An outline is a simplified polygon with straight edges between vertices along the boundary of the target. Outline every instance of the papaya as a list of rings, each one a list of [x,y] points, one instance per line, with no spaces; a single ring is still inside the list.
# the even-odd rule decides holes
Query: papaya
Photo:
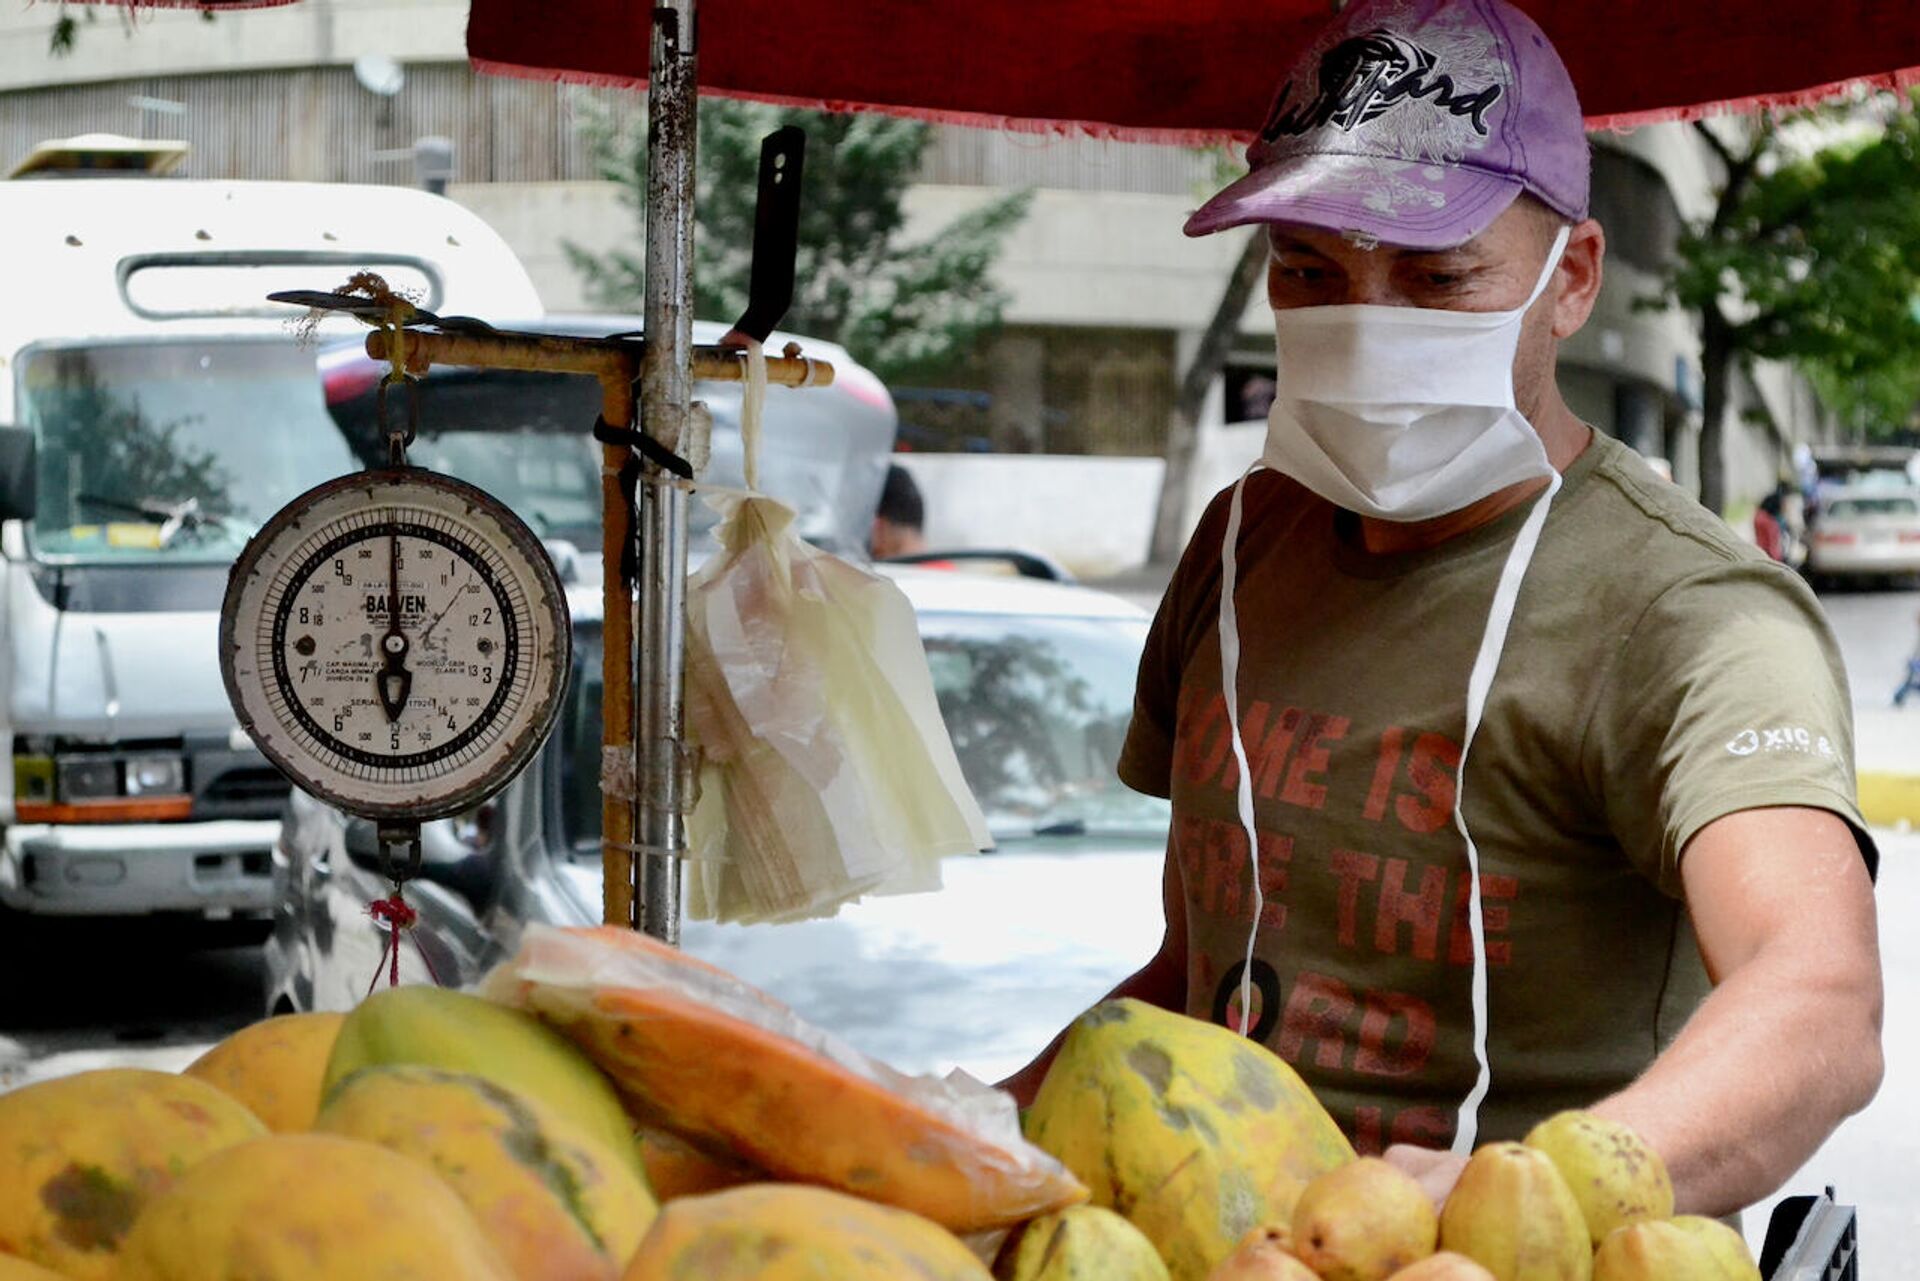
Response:
[[[374,1143],[425,1163],[460,1197],[520,1281],[614,1281],[656,1213],[652,1198],[630,1167],[598,1140],[541,1104],[476,1076],[402,1066],[367,1068],[348,1076],[331,1094],[313,1129]]]
[[[979,1100],[1005,1112],[999,1129],[961,1103],[948,1083],[910,1079],[811,1028],[778,1001],[726,973],[631,931],[609,928],[570,930],[530,925],[517,956],[490,974],[481,989],[495,999],[522,1005],[570,1038],[611,1077],[641,1125],[671,1132],[724,1163],[760,1168],[776,1179],[823,1185],[922,1215],[960,1233],[1002,1227],[1086,1200],[1086,1189],[1058,1163],[1022,1139],[1006,1095]]]
[[[1424,1189],[1409,1175],[1380,1158],[1364,1157],[1316,1177],[1303,1191],[1294,1209],[1291,1231],[1293,1252],[1325,1281],[1379,1281],[1435,1252],[1439,1235],[1438,1213]]]
[[[345,1016],[328,1061],[322,1095],[363,1067],[409,1064],[479,1075],[511,1091],[534,1098],[594,1135],[644,1177],[632,1123],[608,1079],[568,1041],[527,1014],[466,993],[423,984],[380,989]]]
[[[1684,1227],[1676,1221],[1642,1221],[1624,1226],[1609,1234],[1594,1255],[1594,1281],[1757,1281],[1760,1275],[1738,1234],[1721,1223],[1714,1225],[1737,1240],[1738,1252],[1730,1251],[1723,1237],[1703,1231],[1699,1225],[1712,1220],[1699,1220]]]
[[[1760,1271],[1742,1234],[1718,1219],[1693,1215],[1677,1215],[1667,1221],[1670,1225],[1694,1236],[1705,1244],[1710,1252],[1718,1259],[1727,1275],[1737,1281],[1761,1281]]]
[[[1536,1124],[1525,1137],[1524,1143],[1546,1153],[1569,1185],[1587,1223],[1591,1245],[1595,1247],[1615,1228],[1647,1219],[1662,1219],[1672,1216],[1675,1195],[1663,1159],[1628,1125],[1582,1111],[1565,1111]]]
[[[1169,1281],[1167,1268],[1145,1236],[1112,1210],[1082,1204],[1035,1218],[1012,1231],[992,1267],[996,1281]]]
[[[68,1281],[59,1274],[23,1259],[0,1253],[0,1281]]]
[[[265,1134],[265,1126],[245,1107],[203,1080],[144,1069],[117,1068],[84,1072],[25,1086],[0,1096],[0,1254],[13,1255],[79,1281],[97,1281],[113,1271],[115,1255],[141,1209],[197,1163],[224,1148]]]
[[[230,1277],[266,1281],[513,1281],[511,1273],[462,1201],[425,1165],[379,1146],[330,1134],[270,1135],[230,1147],[199,1163],[144,1209],[127,1235],[114,1281],[201,1281]]]
[[[1125,998],[1096,1006],[1073,1023],[1026,1116],[1029,1139],[1058,1158],[1091,1189],[1094,1203],[1117,1211],[1140,1228],[1155,1245],[1176,1281],[1202,1281],[1254,1227],[1290,1221],[1301,1192],[1314,1177],[1354,1160],[1353,1149],[1292,1068],[1264,1047],[1221,1027]]]
[[[1586,1223],[1572,1192],[1547,1154],[1519,1143],[1505,1142],[1481,1146],[1468,1161],[1440,1214],[1440,1248],[1466,1255],[1490,1271],[1498,1281],[1590,1281],[1593,1258]]]
[[[1321,1281],[1317,1274],[1291,1252],[1286,1243],[1286,1233],[1271,1229],[1255,1229],[1207,1275],[1206,1281]]]
[[[1463,1255],[1448,1251],[1440,1251],[1393,1274],[1387,1281],[1495,1281],[1493,1274],[1473,1260]]]
[[[640,1135],[640,1151],[648,1184],[657,1200],[664,1202],[682,1196],[718,1191],[748,1183],[769,1181],[766,1173],[747,1165],[710,1156],[669,1132],[643,1129]]]
[[[206,1081],[244,1104],[273,1132],[288,1133],[308,1130],[318,1110],[326,1066],[344,1014],[330,1012],[278,1015],[243,1028],[218,1043],[183,1070],[185,1074]]]
[[[990,1272],[958,1239],[928,1219],[829,1189],[795,1184],[754,1184],[705,1195],[683,1197],[666,1203],[625,1271],[623,1281],[895,1281],[992,1281]]]

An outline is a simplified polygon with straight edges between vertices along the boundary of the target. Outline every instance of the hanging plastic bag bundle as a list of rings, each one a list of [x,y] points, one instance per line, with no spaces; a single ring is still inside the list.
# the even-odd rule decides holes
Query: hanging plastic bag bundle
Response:
[[[893,582],[811,546],[793,533],[793,510],[761,494],[710,496],[724,517],[718,533],[723,552],[691,578],[688,595],[686,718],[689,738],[701,752],[699,798],[689,823],[688,911],[693,917],[746,922],[830,915],[843,903],[866,894],[937,890],[940,858],[988,848],[987,826],[961,774],[939,710],[911,605]],[[749,349],[749,379],[742,418],[747,484],[755,488],[765,361],[757,347]]]

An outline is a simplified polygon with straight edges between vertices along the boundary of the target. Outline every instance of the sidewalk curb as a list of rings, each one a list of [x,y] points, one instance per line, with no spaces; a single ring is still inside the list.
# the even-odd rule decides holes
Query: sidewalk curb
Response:
[[[1868,824],[1873,826],[1906,827],[1920,825],[1920,773],[1864,771],[1857,775],[1857,791],[1860,808]]]

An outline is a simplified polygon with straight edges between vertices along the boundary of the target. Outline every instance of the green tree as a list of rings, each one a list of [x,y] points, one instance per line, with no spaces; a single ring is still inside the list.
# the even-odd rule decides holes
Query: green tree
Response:
[[[783,125],[797,124],[808,132],[794,301],[783,327],[837,342],[887,380],[936,375],[952,367],[999,325],[1006,299],[989,274],[1008,231],[1025,215],[1031,195],[1023,190],[988,200],[922,240],[906,240],[903,200],[932,134],[927,124],[869,114],[838,114],[711,98],[700,103],[696,189],[695,308],[700,317],[728,321],[744,310],[747,300],[760,142],[766,134]],[[621,185],[620,200],[635,214],[635,250],[596,254],[570,242],[565,248],[600,305],[638,310],[644,301],[644,207],[646,140],[644,121],[619,121],[607,107],[583,101],[580,130],[600,175]]]
[[[1864,434],[1890,434],[1906,425],[1920,381],[1920,325],[1913,304],[1920,287],[1920,121],[1904,99],[1894,106],[1881,101],[1882,128],[1802,154],[1790,145],[1783,121],[1760,115],[1737,129],[1698,121],[1693,127],[1722,164],[1724,178],[1713,214],[1686,231],[1657,303],[1678,303],[1699,315],[1702,350],[1701,500],[1715,512],[1726,504],[1723,445],[1731,379],[1738,365],[1756,359],[1790,360],[1809,374],[1828,402]],[[1794,118],[1816,128],[1841,122],[1839,108]]]

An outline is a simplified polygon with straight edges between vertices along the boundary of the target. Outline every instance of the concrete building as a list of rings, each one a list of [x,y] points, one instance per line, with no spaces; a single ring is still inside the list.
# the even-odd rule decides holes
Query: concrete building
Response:
[[[1191,241],[1178,232],[1183,218],[1230,167],[1223,153],[1065,137],[938,129],[909,202],[909,235],[929,234],[955,215],[1011,186],[1034,189],[1031,214],[1012,235],[995,271],[1011,297],[1004,330],[965,368],[935,387],[898,387],[904,434],[929,493],[937,536],[968,543],[1027,542],[1087,572],[1118,568],[1143,556],[1176,382],[1214,308],[1239,242],[1232,234]],[[182,10],[73,8],[82,20],[75,51],[56,58],[47,49],[57,9],[47,4],[0,9],[0,163],[11,167],[36,141],[97,130],[190,141],[185,175],[411,183],[443,156],[420,139],[451,143],[450,195],[497,226],[527,263],[549,309],[578,309],[591,301],[561,244],[600,250],[633,243],[639,232],[611,185],[598,180],[574,127],[582,97],[634,112],[637,95],[472,75],[464,61],[465,0],[309,0],[286,8],[222,12],[210,20]],[[1685,221],[1712,209],[1712,157],[1684,125],[1595,137],[1594,210],[1609,235],[1608,281],[1593,321],[1566,346],[1562,387],[1577,412],[1649,456],[1669,459],[1679,484],[1698,478],[1699,343],[1687,314],[1643,307]],[[1767,490],[1794,440],[1828,438],[1833,426],[1800,377],[1764,366],[1738,379],[1727,448],[1730,497],[1749,504]],[[1262,416],[1272,377],[1271,328],[1263,299],[1256,298],[1209,405],[1198,489],[1239,470],[1258,448],[1259,431],[1225,425]],[[1058,486],[1084,487],[1090,468],[1101,468],[1103,492],[1125,499],[1104,510],[1101,536],[1073,532]],[[1030,455],[1078,458],[1074,466],[1037,465]]]

